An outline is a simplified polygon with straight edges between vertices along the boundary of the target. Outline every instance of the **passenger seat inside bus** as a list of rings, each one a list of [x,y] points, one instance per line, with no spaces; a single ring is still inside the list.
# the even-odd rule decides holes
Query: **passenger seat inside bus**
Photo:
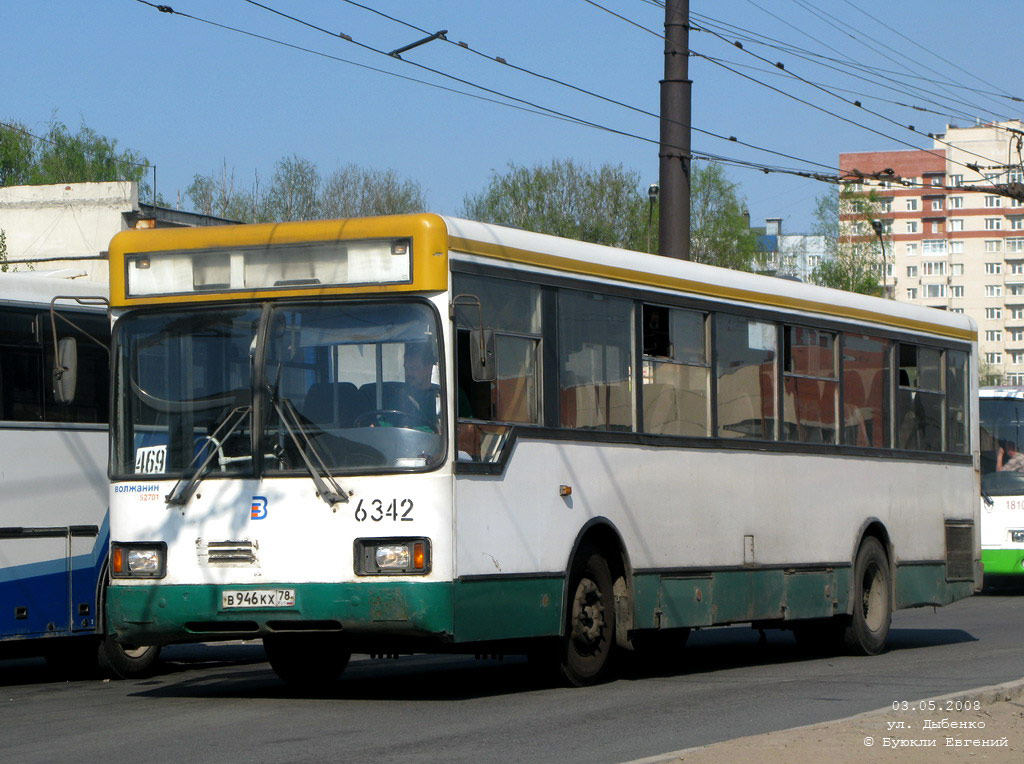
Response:
[[[326,383],[319,382],[312,384],[307,392],[301,412],[306,418],[325,429],[352,427],[356,416],[371,409],[370,402],[354,384],[349,382]]]

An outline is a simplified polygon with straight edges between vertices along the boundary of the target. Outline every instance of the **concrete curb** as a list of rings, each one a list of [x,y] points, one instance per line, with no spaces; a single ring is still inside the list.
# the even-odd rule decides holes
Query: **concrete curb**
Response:
[[[979,700],[986,704],[1012,701],[1024,696],[1024,678],[1005,683],[921,699],[921,701],[934,701],[937,705],[948,700]],[[720,743],[707,744],[620,763],[624,764],[668,764],[676,761],[685,755],[711,748]],[[804,730],[825,725],[839,724],[892,713],[892,709],[887,707],[839,719],[831,720],[775,731],[778,732]],[[743,737],[758,737],[755,735]]]

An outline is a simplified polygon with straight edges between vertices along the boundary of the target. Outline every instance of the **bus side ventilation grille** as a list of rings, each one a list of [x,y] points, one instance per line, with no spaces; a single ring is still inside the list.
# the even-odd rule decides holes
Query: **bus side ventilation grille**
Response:
[[[973,580],[974,562],[974,522],[960,521],[946,523],[945,528],[946,563],[946,579],[950,581],[965,580]]]
[[[258,543],[249,540],[204,542],[200,539],[197,543],[199,562],[207,565],[223,567],[246,567],[258,565]]]

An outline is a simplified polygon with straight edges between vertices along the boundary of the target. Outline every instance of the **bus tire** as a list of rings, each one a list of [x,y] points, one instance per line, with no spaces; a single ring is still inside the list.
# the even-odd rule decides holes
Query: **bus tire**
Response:
[[[607,561],[599,552],[583,548],[574,561],[569,580],[565,633],[561,643],[561,659],[560,666],[562,678],[572,686],[585,686],[599,681],[607,671],[615,642],[615,608],[612,579]]]
[[[346,668],[351,656],[346,640],[339,635],[333,634],[301,634],[269,635],[263,638],[266,655],[271,667],[280,679],[293,687],[309,690],[322,689],[336,681]]]
[[[122,679],[131,679],[149,676],[152,672],[160,654],[160,646],[128,647],[117,642],[110,635],[106,635],[101,640],[98,647],[96,659],[100,669],[105,674],[115,676]]]
[[[869,536],[861,544],[855,561],[852,596],[853,608],[842,637],[848,651],[857,655],[876,655],[884,650],[891,623],[892,609],[892,578],[887,555],[881,543],[877,538]]]

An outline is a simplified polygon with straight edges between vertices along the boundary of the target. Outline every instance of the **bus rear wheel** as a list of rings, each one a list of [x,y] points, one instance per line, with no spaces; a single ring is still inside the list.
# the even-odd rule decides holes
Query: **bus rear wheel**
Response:
[[[337,634],[288,634],[284,635],[267,635],[263,640],[266,655],[271,667],[280,679],[293,687],[310,690],[323,689],[335,681],[345,669],[351,657],[351,652],[345,639]]]
[[[599,681],[607,671],[615,640],[615,607],[611,574],[605,558],[598,552],[591,550],[581,550],[574,563],[569,580],[565,634],[562,640],[560,669],[562,676],[571,686],[584,686]]]
[[[844,645],[851,653],[859,655],[874,655],[880,653],[885,647],[891,623],[892,609],[892,579],[887,555],[880,541],[874,537],[866,537],[861,545],[855,561],[852,597],[853,601],[853,611],[846,626],[843,636]]]

